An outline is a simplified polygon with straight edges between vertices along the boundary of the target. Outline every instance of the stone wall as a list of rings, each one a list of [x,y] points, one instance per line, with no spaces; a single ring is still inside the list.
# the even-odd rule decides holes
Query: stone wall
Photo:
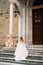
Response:
[[[0,43],[1,45],[3,43],[4,45],[4,40],[5,38],[8,33],[9,28],[8,30],[8,23],[9,25],[8,19],[6,19],[5,15],[1,15],[3,16],[0,15]],[[3,38],[3,42],[2,40]]]
[[[9,33],[9,15],[5,16],[5,15],[1,16],[0,17],[0,43],[1,45],[5,44],[5,41],[6,37]],[[28,15],[29,13],[28,18],[28,24],[27,21],[26,22],[26,28],[27,26],[28,25],[28,35],[26,32],[26,41],[28,38],[28,44],[32,44],[32,14],[30,12],[29,10],[29,12]],[[18,39],[18,16],[14,17],[13,21],[14,19],[13,26],[13,32],[14,44],[17,43]],[[26,30],[27,32],[27,27]],[[31,12],[32,12],[32,11],[31,10]],[[27,36],[28,36],[28,37],[27,38]]]
[[[18,41],[18,16],[16,16],[15,18],[14,16],[13,28],[13,33],[14,43],[15,45]]]
[[[9,16],[6,20],[6,18],[3,14],[3,16],[0,16],[0,45],[4,45],[5,43],[6,38],[9,33]],[[19,41],[18,40],[18,20],[17,22],[18,17],[16,17],[18,16],[14,17],[13,30],[13,37],[15,42]]]
[[[0,3],[0,45],[5,45],[6,38],[9,33],[9,6],[10,8],[9,3],[7,0],[2,1],[4,0],[1,0]],[[25,35],[27,41],[25,42],[29,41],[28,42],[28,44],[32,44],[32,10],[30,8],[28,11],[28,23],[26,19],[26,31],[28,30],[28,34],[26,33],[26,37]],[[14,20],[13,25],[13,32],[14,44],[17,43],[18,39],[18,16],[16,16],[16,18],[14,14],[14,19],[12,20]],[[28,24],[28,28],[27,27]],[[27,17],[27,16],[26,15],[26,17]],[[27,39],[28,39],[29,40],[27,40]]]
[[[0,46],[5,45],[6,38],[9,33],[9,14],[10,10],[9,12],[10,5],[8,0],[0,0]],[[14,13],[14,17],[13,21],[14,19],[13,26],[13,35],[14,41],[15,43],[13,44],[17,43],[18,39],[18,23],[17,19],[18,21],[18,16],[16,16],[16,18]]]

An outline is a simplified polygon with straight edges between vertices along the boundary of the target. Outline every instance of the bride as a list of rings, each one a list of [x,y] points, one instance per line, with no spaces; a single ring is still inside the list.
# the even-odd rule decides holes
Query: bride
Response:
[[[17,44],[17,46],[14,54],[15,56],[15,58],[13,59],[18,60],[23,60],[28,56],[28,52],[23,39],[24,38],[20,37],[20,40]]]

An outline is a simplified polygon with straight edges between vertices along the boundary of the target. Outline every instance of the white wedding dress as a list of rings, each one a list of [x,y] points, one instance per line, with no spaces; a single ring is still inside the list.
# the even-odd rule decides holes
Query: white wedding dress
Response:
[[[28,56],[28,52],[26,47],[24,43],[20,42],[17,44],[17,47],[14,54],[15,56],[15,58],[13,59],[18,60],[23,60]]]

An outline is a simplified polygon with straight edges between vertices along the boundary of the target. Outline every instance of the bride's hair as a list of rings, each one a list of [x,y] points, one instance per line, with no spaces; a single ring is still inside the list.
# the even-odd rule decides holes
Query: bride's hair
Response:
[[[22,40],[22,43],[24,41],[22,36],[21,38],[20,36],[20,40]]]

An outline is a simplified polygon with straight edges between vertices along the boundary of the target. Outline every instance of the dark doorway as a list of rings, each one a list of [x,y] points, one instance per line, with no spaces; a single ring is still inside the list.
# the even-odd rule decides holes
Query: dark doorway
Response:
[[[33,26],[33,44],[34,44],[38,45],[43,44],[43,8],[38,8],[40,9],[33,9],[32,12]]]

